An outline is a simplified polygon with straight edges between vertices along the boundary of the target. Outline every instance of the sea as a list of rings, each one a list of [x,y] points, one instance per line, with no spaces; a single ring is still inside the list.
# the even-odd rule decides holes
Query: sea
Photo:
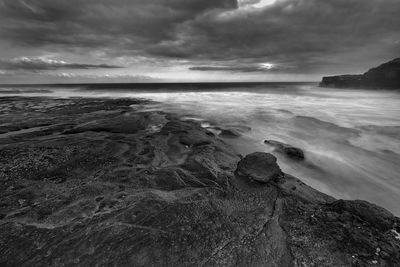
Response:
[[[85,84],[41,85],[0,85],[0,97],[9,96],[64,98],[86,97],[95,98],[138,98],[152,100],[151,104],[133,107],[137,109],[163,111],[173,113],[185,120],[196,120],[204,127],[218,134],[221,129],[230,129],[241,135],[235,138],[228,136],[222,138],[234,148],[238,154],[244,155],[257,151],[273,153],[284,172],[295,176],[314,188],[337,198],[366,200],[384,207],[398,216],[400,215],[400,90],[354,89],[321,88],[315,83],[177,83],[169,84],[158,83],[154,84]],[[285,143],[303,150],[305,154],[305,161],[294,160],[275,150],[273,146],[264,143],[265,140],[273,140]]]

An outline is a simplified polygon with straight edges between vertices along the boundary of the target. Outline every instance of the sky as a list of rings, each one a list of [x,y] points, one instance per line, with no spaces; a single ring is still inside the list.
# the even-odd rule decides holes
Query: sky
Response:
[[[74,83],[97,82],[206,82],[219,81],[223,82],[246,81],[318,81],[322,76],[349,73],[362,73],[370,68],[400,56],[400,0],[96,0],[0,0],[0,83]]]

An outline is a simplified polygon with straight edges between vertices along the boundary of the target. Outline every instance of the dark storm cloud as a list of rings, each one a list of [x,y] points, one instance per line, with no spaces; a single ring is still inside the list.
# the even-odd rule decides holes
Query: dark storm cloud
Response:
[[[18,58],[10,60],[0,60],[0,69],[2,70],[15,71],[19,70],[24,71],[29,71],[33,72],[47,70],[70,69],[88,69],[111,68],[123,68],[119,66],[100,64],[88,64],[72,63],[68,63],[64,61],[48,59],[39,58],[35,58],[21,57],[23,58]]]
[[[209,10],[221,8],[235,8],[237,4],[235,0],[156,0],[152,1],[144,0],[117,0],[113,1],[105,0],[1,0],[0,13],[2,22],[0,28],[2,35],[15,43],[40,46],[65,44],[80,47],[100,47],[111,46],[111,48],[122,48],[129,51],[143,50],[147,45],[173,39],[180,33],[175,30],[177,26]]]
[[[258,69],[234,67],[243,63],[250,64],[270,62],[293,66],[292,72],[313,72],[327,65],[335,66],[347,61],[352,61],[352,55],[362,61],[379,61],[383,58],[400,54],[400,0],[277,0],[274,5],[259,9],[250,7],[257,0],[242,0],[240,4],[235,0],[114,0],[0,0],[0,35],[2,40],[21,47],[36,47],[49,50],[68,51],[84,54],[93,50],[101,50],[110,56],[142,56],[152,58],[167,58],[200,61],[212,67],[214,62],[232,62],[233,71],[252,72]],[[204,66],[196,67],[190,69],[207,70]]]
[[[256,62],[276,62],[297,66],[290,71],[299,72],[312,72],[336,60],[345,62],[354,54],[359,60],[360,66],[366,58],[382,51],[381,56],[395,55],[400,53],[400,15],[400,1],[394,0],[371,1],[359,0],[289,0],[278,1],[276,5],[270,8],[253,12],[247,11],[227,12],[223,14],[207,14],[191,22],[190,33],[186,34],[186,39],[182,38],[179,43],[183,53],[196,58],[216,60],[248,60]],[[152,51],[157,54],[169,56],[170,51],[177,51],[176,42],[170,44],[166,43],[154,46]]]

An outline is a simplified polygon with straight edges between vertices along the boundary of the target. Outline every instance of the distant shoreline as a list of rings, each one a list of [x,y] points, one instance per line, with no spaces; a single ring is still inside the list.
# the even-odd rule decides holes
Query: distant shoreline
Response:
[[[323,77],[319,85],[321,87],[344,88],[348,88],[352,89],[356,88],[365,89],[383,89],[400,90],[400,57],[391,61],[385,63],[377,67],[371,69],[363,74],[351,74],[332,76],[327,76]]]
[[[272,84],[318,84],[320,81],[299,81],[301,82],[293,81],[283,82],[277,81],[279,82],[152,82],[146,83],[148,82],[126,83],[36,83],[31,83],[33,84],[25,83],[20,84],[16,83],[4,84],[0,84],[0,86],[76,86],[99,85],[104,86],[121,85],[125,86],[132,85],[230,85],[228,86],[235,85],[247,85],[251,84],[255,85]]]

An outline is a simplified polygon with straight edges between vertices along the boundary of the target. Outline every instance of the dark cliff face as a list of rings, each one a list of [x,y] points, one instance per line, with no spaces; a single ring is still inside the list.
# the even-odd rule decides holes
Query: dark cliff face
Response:
[[[371,69],[365,73],[361,75],[344,75],[323,77],[323,78],[320,84],[321,87],[354,88],[371,88],[394,89],[400,89],[400,58],[398,58]]]

